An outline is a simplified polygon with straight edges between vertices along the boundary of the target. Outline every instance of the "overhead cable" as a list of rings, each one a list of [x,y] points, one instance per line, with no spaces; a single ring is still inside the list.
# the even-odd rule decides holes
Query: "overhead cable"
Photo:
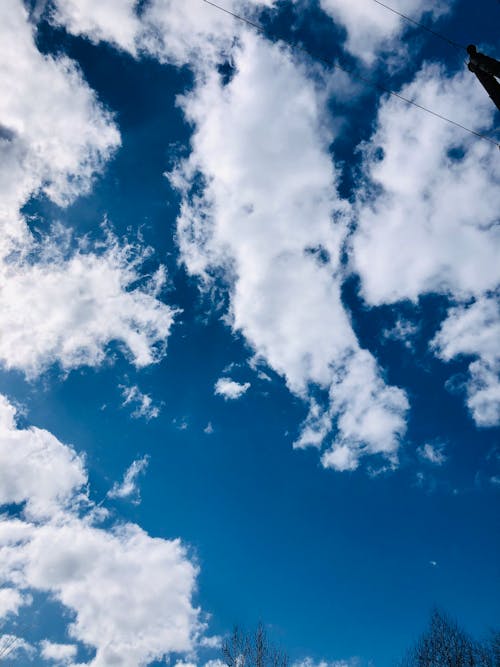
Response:
[[[441,33],[418,21],[402,13],[390,6],[379,0],[374,0],[372,1],[381,6],[416,26],[421,28],[429,33],[455,47],[461,51],[466,50],[466,46],[463,45],[447,37]]]
[[[340,64],[319,55],[314,54],[300,44],[296,44],[283,40],[293,49],[303,52],[313,59],[318,60],[329,66],[342,71],[354,78],[359,80],[373,88],[395,97],[406,103],[467,132],[500,148],[500,143],[487,135],[480,133],[422,105],[386,87],[363,76],[357,72]],[[267,38],[267,32],[263,26],[222,6],[217,4],[211,0],[201,0],[215,8],[252,27]]]

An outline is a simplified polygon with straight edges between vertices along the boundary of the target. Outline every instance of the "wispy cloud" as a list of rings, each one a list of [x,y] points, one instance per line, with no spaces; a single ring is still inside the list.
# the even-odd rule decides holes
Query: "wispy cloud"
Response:
[[[145,472],[149,464],[150,458],[147,454],[145,456],[132,462],[132,463],[125,473],[121,483],[115,483],[112,488],[107,494],[110,498],[129,499],[135,504],[140,504],[140,493],[138,483],[139,476]]]
[[[422,459],[430,463],[438,466],[443,464],[448,459],[444,451],[444,444],[434,444],[426,443],[418,449],[418,453]]]
[[[413,339],[419,330],[418,325],[409,320],[402,317],[399,317],[396,321],[393,327],[384,330],[382,334],[384,339],[391,340],[400,341],[409,349],[413,349]]]
[[[131,416],[136,419],[144,418],[148,421],[158,417],[160,413],[161,407],[160,405],[154,405],[152,397],[142,392],[137,385],[128,386],[126,385],[120,385],[120,389],[122,390],[123,401],[122,405],[125,406],[130,405],[133,409]]]

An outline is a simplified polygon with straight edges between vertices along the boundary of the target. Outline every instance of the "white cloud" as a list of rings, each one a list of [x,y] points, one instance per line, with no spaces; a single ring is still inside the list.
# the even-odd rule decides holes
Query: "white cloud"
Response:
[[[10,614],[18,614],[19,610],[23,605],[31,603],[31,599],[29,596],[23,595],[16,589],[11,587],[2,587],[0,590],[0,621]]]
[[[392,97],[382,102],[374,135],[365,148],[366,186],[358,191],[358,227],[353,239],[353,265],[361,278],[362,295],[371,306],[408,299],[415,301],[423,294],[435,292],[466,298],[479,295],[496,287],[500,281],[500,239],[497,223],[500,206],[500,164],[496,147],[461,130]],[[494,116],[494,106],[467,71],[449,78],[437,65],[427,65],[418,73],[413,82],[403,87],[400,94],[478,131],[487,128]]]
[[[147,53],[160,61],[181,65],[188,63],[198,68],[219,60],[221,53],[229,53],[234,37],[241,29],[240,23],[227,14],[199,0],[149,0],[139,18],[136,11],[137,0],[56,0],[53,15],[54,22],[65,27],[70,33],[86,36],[94,42],[106,41],[136,56],[141,53]],[[225,8],[242,12],[248,16],[261,7],[272,7],[275,0],[226,0]]]
[[[0,264],[1,287],[0,292],[0,307],[2,314],[0,329],[0,362],[7,369],[19,369],[32,378],[56,362],[66,371],[83,365],[96,366],[104,361],[109,343],[116,340],[138,368],[155,362],[163,356],[175,311],[157,298],[162,280],[141,281],[140,267],[148,251],[128,244],[122,245],[110,234],[100,250],[90,251],[83,246],[66,256],[54,240],[52,251],[47,258],[40,257],[34,262],[29,258]]]
[[[467,306],[462,305],[450,309],[445,320],[432,343],[433,348],[438,356],[446,361],[462,356],[476,358],[469,364],[469,378],[466,386],[468,406],[474,419],[479,426],[494,426],[500,424],[500,304],[495,297],[484,297]]]
[[[242,395],[246,393],[250,386],[250,382],[243,383],[239,383],[227,377],[223,377],[218,379],[215,385],[215,394],[222,396],[227,400],[234,400],[239,399]]]
[[[391,98],[382,103],[374,136],[365,149],[366,184],[358,194],[358,227],[352,240],[352,264],[361,277],[361,293],[370,306],[410,299],[416,302],[422,294],[441,293],[463,303],[472,301],[472,305],[453,307],[431,345],[435,353],[446,361],[461,355],[475,357],[470,365],[467,386],[467,404],[477,425],[492,426],[500,422],[500,356],[498,349],[500,318],[495,291],[500,283],[500,236],[498,232],[498,212],[500,208],[500,165],[495,147],[468,134],[461,129],[443,122]],[[449,78],[439,67],[427,65],[401,92],[407,97],[477,131],[487,129],[494,117],[494,107],[479,85],[464,72]]]
[[[125,348],[136,367],[152,363],[162,355],[175,312],[157,299],[159,283],[132,287],[140,278],[139,268],[148,251],[128,244],[121,245],[109,234],[105,244],[92,248],[84,240],[72,254],[56,233],[51,240],[35,244],[20,210],[29,198],[43,193],[58,205],[65,206],[81,194],[89,191],[95,175],[101,171],[120,143],[120,136],[111,116],[102,106],[84,80],[75,63],[64,56],[52,57],[39,52],[34,41],[33,27],[20,0],[0,2],[0,41],[8,55],[0,66],[0,119],[0,144],[2,151],[0,170],[0,223],[3,232],[0,239],[0,308],[3,314],[0,329],[0,362],[6,369],[19,369],[32,378],[56,362],[66,371],[81,365],[96,365],[103,362],[109,342],[117,341]]]
[[[44,660],[49,661],[51,660],[60,665],[69,665],[76,658],[78,647],[73,644],[66,644],[54,643],[47,640],[41,641],[41,655]]]
[[[344,660],[338,660],[328,661],[324,660],[316,661],[309,657],[292,664],[292,667],[360,667],[360,662],[359,658],[355,657]]]
[[[94,42],[105,41],[136,56],[144,52],[154,56],[161,62],[169,62],[179,65],[189,63],[199,68],[218,60],[221,54],[230,52],[235,35],[240,33],[243,24],[226,13],[200,0],[149,0],[139,17],[137,13],[137,0],[55,0],[52,18],[55,23],[63,26],[72,34],[85,36]],[[346,49],[371,64],[378,50],[393,51],[400,45],[395,41],[408,25],[397,16],[374,3],[361,5],[345,0],[320,0],[321,8],[347,30]],[[418,20],[426,11],[437,17],[449,8],[449,3],[424,0],[404,0],[398,10],[407,12]],[[276,0],[225,0],[223,8],[249,18],[254,18],[261,8],[275,6]]]
[[[417,325],[412,322],[401,317],[399,317],[392,328],[387,329],[383,331],[383,337],[388,340],[392,340],[401,341],[407,349],[412,349],[413,345],[413,340],[419,329]]]
[[[408,24],[400,17],[374,2],[354,2],[350,0],[320,0],[320,5],[322,9],[346,29],[346,39],[345,48],[354,55],[362,59],[368,64],[372,64],[379,51],[397,51],[397,55],[402,59],[402,53],[401,44],[396,41],[403,31],[408,28]],[[415,20],[419,20],[425,12],[431,13],[434,18],[450,8],[450,4],[442,1],[418,0],[399,0],[395,5],[395,9],[409,16]]]
[[[131,414],[132,417],[137,419],[143,417],[148,421],[158,417],[160,413],[160,406],[153,404],[153,399],[148,395],[142,392],[136,384],[132,386],[120,386],[124,400],[123,406],[131,404],[136,406]]]
[[[193,633],[197,628],[197,610],[190,605],[197,570],[189,561],[180,542],[152,538],[134,524],[117,525],[111,530],[96,528],[79,519],[67,517],[64,524],[26,525],[27,534],[22,541],[2,548],[2,563],[5,575],[13,577],[18,586],[48,593],[76,615],[68,630],[71,638],[96,648],[97,654],[90,664],[94,667],[106,667],[111,664],[135,667],[161,658],[165,653],[190,651],[193,645]],[[14,522],[6,520],[3,528],[15,527]]]
[[[182,431],[186,431],[189,427],[189,422],[187,418],[186,417],[183,417],[179,418],[173,418],[172,422],[178,430]]]
[[[25,242],[29,235],[19,210],[31,195],[42,192],[59,205],[66,205],[79,194],[90,189],[94,175],[99,172],[120,143],[120,137],[110,114],[100,105],[93,92],[84,81],[75,63],[64,56],[54,57],[43,55],[36,48],[33,36],[33,26],[27,21],[27,13],[21,0],[6,0],[0,3],[0,39],[4,52],[8,54],[0,66],[0,85],[2,92],[0,100],[0,144],[2,151],[0,170],[0,221],[3,231],[0,247],[0,256],[4,257],[14,242]]]
[[[113,664],[129,667],[139,667],[173,652],[191,652],[202,629],[198,610],[192,603],[198,569],[189,558],[181,541],[151,537],[135,524],[114,522],[104,528],[99,525],[99,513],[84,491],[87,479],[81,460],[71,448],[59,442],[47,430],[15,428],[15,410],[3,396],[0,417],[5,437],[0,438],[2,463],[15,453],[24,463],[24,468],[2,465],[2,504],[26,501],[26,507],[17,518],[2,517],[0,524],[0,583],[15,588],[22,594],[31,591],[45,592],[71,612],[72,621],[67,629],[71,638],[97,650],[88,667],[108,667]]]
[[[0,395],[0,505],[26,502],[25,514],[31,518],[42,518],[50,516],[71,503],[86,480],[83,458],[72,449],[61,443],[50,432],[32,427],[28,429],[18,429],[16,425],[16,410],[4,396]]]
[[[137,53],[136,41],[141,30],[141,22],[136,12],[137,0],[56,0],[52,14],[54,23],[64,26],[70,33],[87,37],[95,43],[105,41],[133,54]]]
[[[140,503],[140,494],[138,486],[138,476],[145,472],[149,464],[150,457],[146,454],[145,456],[132,462],[132,463],[127,470],[121,483],[115,483],[107,495],[111,498],[118,498],[122,499],[127,498],[132,498],[134,503]]]
[[[17,659],[23,652],[30,661],[35,653],[34,647],[27,642],[22,638],[12,634],[2,634],[0,637],[0,661],[7,657],[11,660]]]
[[[444,445],[434,445],[427,443],[422,446],[418,450],[419,455],[425,460],[435,465],[441,465],[448,459],[444,452]]]
[[[211,636],[206,636],[200,639],[200,645],[206,648],[219,649],[221,648],[223,642],[223,638],[219,635],[215,635]],[[212,667],[215,667],[222,661],[218,660],[212,660],[205,663],[205,667],[208,665],[212,665]]]
[[[313,405],[311,388],[321,388],[328,396],[328,406],[320,417],[321,435],[312,443],[303,435],[299,440],[300,445],[320,443],[330,434],[335,421],[339,430],[333,452],[322,459],[326,466],[355,468],[362,454],[380,453],[395,462],[400,437],[405,429],[406,396],[400,389],[387,387],[371,354],[360,348],[341,298],[342,270],[340,260],[341,249],[346,237],[350,207],[336,195],[336,175],[328,153],[329,136],[323,110],[323,99],[299,64],[294,62],[286,50],[247,33],[234,53],[236,72],[230,83],[225,87],[214,70],[181,102],[187,118],[194,126],[191,155],[170,178],[184,195],[177,228],[181,254],[189,272],[198,276],[208,285],[222,275],[231,293],[229,318],[234,330],[242,332],[256,353],[286,379],[289,389]],[[205,185],[202,192],[190,189],[200,174]],[[303,431],[311,432],[311,418]]]

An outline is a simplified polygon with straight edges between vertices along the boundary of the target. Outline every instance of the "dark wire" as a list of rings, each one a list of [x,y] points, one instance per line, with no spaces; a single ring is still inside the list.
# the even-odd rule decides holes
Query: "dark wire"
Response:
[[[416,20],[396,10],[390,6],[379,0],[372,0],[377,4],[383,7],[397,15],[407,21],[421,28],[431,34],[441,39],[461,51],[466,50],[466,46],[463,45],[449,38],[435,30]]]
[[[366,78],[354,71],[319,55],[314,55],[307,49],[299,44],[294,44],[290,42],[286,42],[292,49],[299,50],[303,52],[312,58],[320,61],[331,67],[338,69],[374,88],[378,89],[438,118],[463,130],[479,138],[489,142],[500,148],[500,143],[488,136],[475,131],[432,110],[388,88]],[[215,8],[252,27],[262,34],[267,37],[264,27],[240,15],[209,0],[202,1],[208,4]]]

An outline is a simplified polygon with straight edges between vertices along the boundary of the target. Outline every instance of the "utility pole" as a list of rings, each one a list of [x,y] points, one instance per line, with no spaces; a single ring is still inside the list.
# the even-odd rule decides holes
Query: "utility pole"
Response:
[[[468,65],[469,70],[474,73],[496,106],[500,111],[500,84],[497,80],[500,76],[500,62],[497,60],[478,51],[475,45],[468,45],[467,50],[470,57]]]

